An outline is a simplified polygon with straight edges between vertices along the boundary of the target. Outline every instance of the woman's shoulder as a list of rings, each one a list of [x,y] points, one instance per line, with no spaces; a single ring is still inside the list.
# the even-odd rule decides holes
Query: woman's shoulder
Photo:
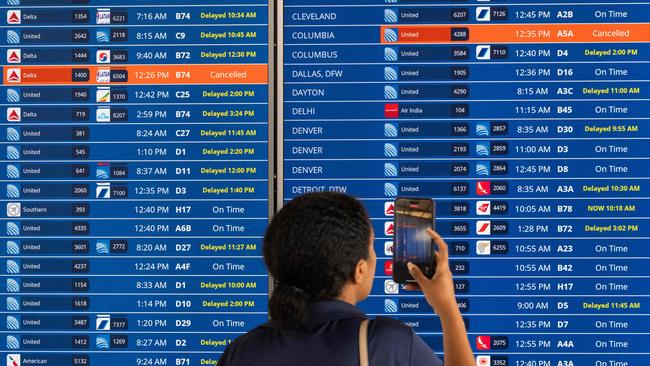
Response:
[[[377,335],[409,335],[413,333],[412,328],[404,324],[403,322],[393,318],[387,317],[378,316],[370,321],[369,326],[369,330],[372,334]]]
[[[410,351],[414,338],[415,334],[412,329],[399,320],[387,317],[376,317],[370,321],[368,331],[370,342],[382,347],[391,347],[404,348]]]
[[[219,364],[222,365],[229,364],[239,358],[249,356],[253,350],[258,349],[259,351],[260,346],[264,344],[264,340],[268,339],[269,333],[271,329],[268,324],[263,324],[236,338],[228,345],[221,357]]]
[[[418,365],[422,364],[437,365],[441,365],[439,360],[428,345],[413,331],[413,329],[401,321],[392,318],[384,317],[378,317],[369,323],[369,344],[373,354],[372,358],[377,361],[384,360],[397,360],[394,362],[384,364],[405,365]]]
[[[231,348],[238,347],[253,345],[256,346],[261,342],[271,337],[277,336],[276,333],[276,329],[272,326],[270,322],[268,322],[257,326],[246,333],[241,335],[232,341]]]

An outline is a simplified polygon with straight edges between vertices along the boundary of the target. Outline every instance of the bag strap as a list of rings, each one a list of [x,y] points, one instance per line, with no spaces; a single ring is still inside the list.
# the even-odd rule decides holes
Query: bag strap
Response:
[[[369,319],[364,319],[361,323],[359,329],[359,348],[360,366],[369,366],[368,343],[368,331]]]

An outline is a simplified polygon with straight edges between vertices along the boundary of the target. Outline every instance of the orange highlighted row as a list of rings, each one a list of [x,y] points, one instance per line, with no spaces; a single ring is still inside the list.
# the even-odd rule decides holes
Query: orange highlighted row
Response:
[[[268,64],[255,64],[253,65],[149,65],[127,66],[82,66],[78,67],[62,66],[32,67],[5,67],[3,71],[3,85],[28,85],[45,84],[49,85],[66,84],[202,84],[268,84]]]
[[[443,43],[458,42],[481,43],[561,43],[584,42],[650,42],[650,23],[627,23],[623,24],[474,24],[461,26],[415,25],[381,26],[381,43],[386,44],[413,43]]]

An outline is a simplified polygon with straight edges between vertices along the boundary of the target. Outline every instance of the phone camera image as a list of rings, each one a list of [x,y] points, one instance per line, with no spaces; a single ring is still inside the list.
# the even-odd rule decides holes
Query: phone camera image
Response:
[[[432,277],[435,271],[434,250],[434,245],[433,241],[427,232],[427,229],[434,229],[435,211],[435,204],[432,199],[424,198],[397,198],[395,202],[394,225],[393,276],[395,282],[404,283],[414,281],[408,270],[407,265],[410,262],[418,266],[427,277]]]

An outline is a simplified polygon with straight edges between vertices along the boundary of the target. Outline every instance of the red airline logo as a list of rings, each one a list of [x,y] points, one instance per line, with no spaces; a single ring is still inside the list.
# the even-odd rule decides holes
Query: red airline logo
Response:
[[[491,193],[491,185],[490,181],[480,181],[476,183],[476,194],[479,195],[490,195]]]
[[[21,11],[19,10],[9,10],[7,13],[7,23],[10,24],[21,24]]]
[[[480,355],[476,357],[477,362],[477,366],[490,366],[491,364],[491,357],[489,356],[484,355]]]
[[[477,336],[476,340],[476,344],[477,350],[490,350],[491,348],[491,337],[489,336]]]
[[[386,222],[385,225],[385,235],[389,236],[393,236],[394,234],[394,226],[393,222]]]
[[[394,203],[392,202],[385,202],[384,209],[386,217],[387,216],[394,216]]]
[[[7,62],[10,63],[20,63],[21,61],[21,50],[19,49],[8,49],[7,52]]]
[[[7,121],[16,122],[20,122],[21,120],[21,108],[9,108],[7,111]]]
[[[490,235],[491,233],[491,223],[490,221],[486,221],[480,220],[481,221],[477,221],[476,228],[476,233],[479,235]]]
[[[21,366],[21,355],[19,354],[11,354],[7,355],[7,366]]]
[[[21,82],[21,69],[8,69],[7,72],[7,81],[10,83],[17,83]]]
[[[384,263],[384,273],[387,275],[392,275],[393,273],[393,264],[392,260],[389,260]]]
[[[477,215],[490,215],[491,213],[491,202],[489,201],[477,201],[476,206],[476,211]]]
[[[391,103],[389,104],[385,104],[384,112],[385,118],[398,118],[399,116],[399,104],[395,104]]]

